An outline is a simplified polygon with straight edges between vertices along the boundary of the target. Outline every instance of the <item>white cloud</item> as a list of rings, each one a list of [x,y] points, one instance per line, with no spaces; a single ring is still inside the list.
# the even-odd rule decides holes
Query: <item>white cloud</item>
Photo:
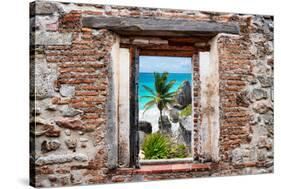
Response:
[[[173,57],[155,56],[140,56],[140,72],[159,72],[161,73],[167,71],[165,72],[174,73],[191,73],[192,71],[191,58],[185,57]]]

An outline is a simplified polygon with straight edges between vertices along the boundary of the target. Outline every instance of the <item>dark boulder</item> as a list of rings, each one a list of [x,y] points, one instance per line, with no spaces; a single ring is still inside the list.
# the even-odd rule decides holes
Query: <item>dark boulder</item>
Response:
[[[180,124],[179,131],[179,135],[181,139],[181,141],[185,143],[185,145],[190,147],[191,146],[192,130],[193,129],[192,116],[188,116],[188,117],[181,118],[179,121],[179,126]]]
[[[187,105],[191,104],[192,100],[192,96],[191,95],[192,91],[191,86],[189,82],[190,81],[185,80],[179,88],[175,97],[176,98],[177,108],[182,109],[186,107]]]
[[[176,123],[179,121],[179,114],[178,110],[177,110],[174,108],[173,108],[169,110],[169,115],[171,122]]]
[[[163,125],[161,125],[161,118],[160,116],[158,121],[159,129],[161,133],[170,134],[172,133],[171,128],[172,125],[171,124],[168,117],[169,116],[163,115],[162,116]]]
[[[139,121],[139,131],[141,131],[147,134],[153,133],[152,132],[152,126],[150,122],[144,121]]]

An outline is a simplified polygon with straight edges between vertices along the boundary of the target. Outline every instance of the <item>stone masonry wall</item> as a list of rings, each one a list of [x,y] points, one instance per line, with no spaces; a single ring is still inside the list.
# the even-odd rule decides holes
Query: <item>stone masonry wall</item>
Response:
[[[31,184],[38,187],[58,186],[112,182],[152,180],[174,178],[182,178],[261,173],[268,173],[273,172],[273,49],[273,16],[246,15],[229,13],[221,13],[164,9],[82,4],[37,1],[31,4],[31,13],[30,17],[31,29],[30,64],[31,86],[30,104],[31,108],[31,147]],[[110,31],[103,29],[97,30],[83,27],[81,22],[82,16],[96,15],[126,17],[150,17],[162,19],[174,19],[197,20],[239,23],[241,35],[218,34],[220,104],[220,117],[219,162],[208,162],[196,166],[197,161],[188,167],[172,174],[162,171],[150,172],[149,177],[144,170],[137,171],[131,170],[125,172],[115,171],[114,160],[110,156],[112,150],[112,135],[116,134],[114,127],[114,122],[111,118],[115,111],[111,107],[114,91],[112,91],[112,58],[110,53],[117,36]],[[194,118],[195,125],[200,122],[200,116],[196,114]],[[194,90],[194,98],[198,95]],[[200,69],[194,66],[194,70]]]
[[[273,167],[273,21],[271,17],[254,16],[244,16],[236,19],[240,20],[241,35],[237,36],[232,36],[228,35],[220,37],[219,48],[221,54],[220,59],[220,76],[221,80],[220,84],[221,96],[221,114],[220,155],[223,160],[231,160],[233,164],[239,164],[256,163],[265,165],[265,169],[261,170],[262,172],[272,171]]]

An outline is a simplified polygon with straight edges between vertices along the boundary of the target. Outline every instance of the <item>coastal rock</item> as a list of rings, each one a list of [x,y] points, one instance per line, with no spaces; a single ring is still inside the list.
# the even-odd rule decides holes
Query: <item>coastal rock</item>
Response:
[[[169,116],[172,123],[177,123],[179,120],[179,112],[175,109],[173,108],[169,110]]]
[[[152,126],[150,122],[146,121],[139,121],[139,132],[138,130],[139,136],[139,144],[142,145],[145,137],[149,134],[152,133]]]
[[[148,135],[146,133],[142,131],[138,131],[139,140],[139,144],[141,147],[144,141],[144,138]]]
[[[141,131],[145,133],[145,134],[149,134],[152,133],[152,126],[150,122],[144,121],[139,121],[139,131]]]
[[[176,97],[175,97],[178,104],[180,108],[181,109],[182,109],[188,105],[191,104],[192,99],[191,94],[191,86],[190,84],[186,79],[181,85],[178,90],[177,93]]]
[[[161,125],[161,117],[159,117],[158,123],[160,132],[168,134],[171,134],[172,133],[171,128],[171,124],[168,117],[169,116],[163,115],[162,116],[163,125]]]
[[[192,116],[189,116],[185,117],[181,117],[179,120],[180,127],[184,128],[185,130],[192,131],[193,124],[192,120]]]
[[[179,142],[187,144],[185,145],[187,146],[191,146],[191,137],[193,136],[191,136],[193,124],[192,121],[192,116],[188,116],[186,117],[180,118],[179,123],[180,126],[178,130],[179,130],[179,138]]]

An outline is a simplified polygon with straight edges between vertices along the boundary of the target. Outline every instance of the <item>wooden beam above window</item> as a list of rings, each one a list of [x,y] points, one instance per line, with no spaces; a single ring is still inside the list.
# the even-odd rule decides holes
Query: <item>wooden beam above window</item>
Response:
[[[192,56],[194,53],[194,51],[190,51],[178,50],[177,51],[173,50],[158,50],[144,49],[140,49],[140,54],[138,55],[145,56],[166,56],[183,57],[192,57]]]
[[[219,33],[239,34],[240,30],[238,24],[234,23],[220,23],[207,21],[185,20],[170,20],[166,19],[146,18],[119,17],[92,16],[82,17],[82,23],[83,27],[87,27],[99,29],[108,29],[117,33],[121,35],[128,35],[151,36],[164,36],[175,37],[198,36],[209,36],[211,37]]]

